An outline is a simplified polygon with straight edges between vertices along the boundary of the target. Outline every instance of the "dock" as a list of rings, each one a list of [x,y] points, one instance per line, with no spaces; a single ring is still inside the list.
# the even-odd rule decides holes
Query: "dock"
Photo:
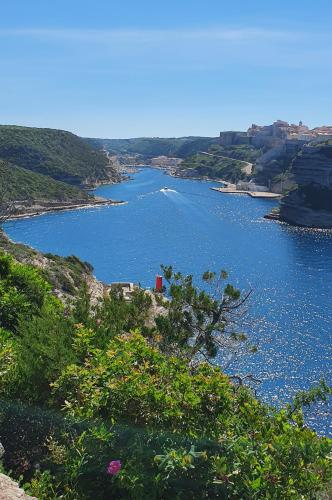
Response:
[[[283,196],[281,194],[269,192],[262,191],[258,191],[238,190],[236,189],[235,185],[232,185],[228,184],[227,187],[212,187],[209,189],[223,193],[234,194],[244,194],[249,196],[253,198],[277,199],[279,199]]]

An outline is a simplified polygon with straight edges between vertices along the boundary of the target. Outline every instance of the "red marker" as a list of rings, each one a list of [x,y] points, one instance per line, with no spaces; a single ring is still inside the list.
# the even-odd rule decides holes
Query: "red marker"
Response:
[[[156,277],[156,285],[155,287],[158,292],[161,292],[163,288],[163,280],[162,276],[158,275]]]

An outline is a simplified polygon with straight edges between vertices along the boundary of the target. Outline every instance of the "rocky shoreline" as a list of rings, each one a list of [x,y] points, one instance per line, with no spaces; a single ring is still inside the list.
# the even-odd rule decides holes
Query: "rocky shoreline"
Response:
[[[278,220],[283,221],[289,224],[301,227],[325,229],[329,229],[332,230],[332,212],[325,210],[316,210],[292,200],[289,196],[286,203],[281,204],[279,218]]]
[[[87,208],[93,208],[101,206],[115,206],[122,205],[128,203],[125,201],[120,201],[108,199],[90,199],[92,200],[83,201],[80,203],[67,203],[59,202],[59,204],[55,203],[45,203],[45,205],[32,205],[28,208],[26,207],[23,209],[18,208],[17,212],[10,215],[6,220],[15,220],[39,216],[46,213],[50,213],[62,211],[75,210]]]
[[[326,144],[322,144],[310,145],[303,147],[301,153],[297,155],[292,164],[292,169],[297,187],[286,195],[282,200],[280,204],[280,220],[284,221],[290,224],[299,226],[326,229],[332,229],[332,144]]]

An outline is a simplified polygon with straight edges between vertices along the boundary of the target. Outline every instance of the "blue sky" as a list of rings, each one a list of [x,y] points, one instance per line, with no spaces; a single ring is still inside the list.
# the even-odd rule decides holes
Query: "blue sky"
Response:
[[[1,4],[0,25],[0,122],[67,129],[84,136],[111,137],[217,135],[220,130],[247,128],[252,122],[262,124],[278,119],[296,122],[301,119],[310,126],[332,123],[332,2],[328,0],[280,0],[276,2],[256,0],[220,1],[210,0],[127,1],[99,0],[12,0]]]

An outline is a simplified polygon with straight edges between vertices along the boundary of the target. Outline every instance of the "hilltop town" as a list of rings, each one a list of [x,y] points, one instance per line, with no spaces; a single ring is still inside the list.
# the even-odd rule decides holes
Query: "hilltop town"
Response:
[[[332,126],[323,126],[311,129],[300,121],[298,125],[289,123],[281,120],[277,120],[273,124],[262,126],[253,123],[246,132],[226,131],[220,133],[220,143],[222,146],[241,145],[245,144],[260,148],[263,147],[272,148],[284,142],[292,141],[299,144],[303,144],[314,141],[317,142],[323,142],[327,140],[332,140]]]
[[[248,147],[261,148],[262,154],[257,159],[255,166],[253,178],[246,182],[240,182],[236,185],[236,189],[241,190],[255,191],[266,190],[285,195],[281,202],[279,211],[275,211],[272,216],[293,224],[313,227],[332,228],[332,126],[323,126],[311,129],[300,121],[298,125],[292,124],[278,119],[273,125],[261,126],[254,124],[245,132],[236,132],[228,131],[220,133],[220,146],[225,147]]]

